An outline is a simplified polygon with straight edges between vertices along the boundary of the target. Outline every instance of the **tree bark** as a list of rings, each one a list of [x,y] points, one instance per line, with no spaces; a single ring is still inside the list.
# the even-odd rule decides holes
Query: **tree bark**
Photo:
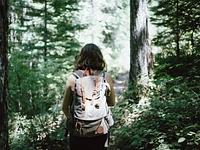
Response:
[[[153,70],[153,56],[151,52],[151,48],[149,40],[148,22],[147,7],[147,1],[145,0],[130,0],[130,66],[129,79],[129,83],[132,89],[135,85],[135,89],[138,84],[141,84],[142,86],[146,86],[148,81],[148,76]]]
[[[0,146],[1,150],[7,150],[9,149],[8,142],[8,115],[7,96],[7,88],[8,84],[7,77],[8,77],[7,70],[7,65],[8,67],[7,60],[7,48],[8,44],[7,40],[8,26],[8,15],[7,17],[8,9],[8,1],[6,0],[0,0],[0,115],[1,113],[0,122]]]

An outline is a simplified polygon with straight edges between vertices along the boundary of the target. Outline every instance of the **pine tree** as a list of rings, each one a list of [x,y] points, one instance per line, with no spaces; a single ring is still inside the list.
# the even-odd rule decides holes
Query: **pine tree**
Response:
[[[10,105],[13,107],[12,110],[26,114],[30,116],[34,114],[40,113],[40,111],[46,111],[55,101],[56,97],[62,92],[63,78],[63,74],[67,73],[67,71],[73,68],[74,57],[78,51],[80,45],[78,41],[75,37],[76,31],[83,29],[82,25],[78,24],[74,15],[74,12],[78,10],[78,2],[73,0],[67,1],[62,0],[58,1],[40,0],[27,1],[21,0],[19,1],[12,1],[12,5],[10,19],[11,24],[10,27],[10,42],[9,78],[9,91]],[[49,88],[52,84],[56,89]]]
[[[179,57],[182,55],[194,53],[197,50],[193,49],[196,47],[195,43],[197,44],[199,40],[198,35],[199,30],[200,22],[199,16],[200,10],[199,11],[200,2],[196,0],[189,1],[185,0],[154,0],[157,4],[151,7],[150,7],[153,14],[151,18],[152,23],[159,27],[163,28],[153,40],[153,43],[157,46],[159,46],[170,55],[170,52],[173,56],[175,51],[176,56]],[[192,45],[192,51],[190,48]],[[187,46],[188,44],[189,42],[189,46]]]

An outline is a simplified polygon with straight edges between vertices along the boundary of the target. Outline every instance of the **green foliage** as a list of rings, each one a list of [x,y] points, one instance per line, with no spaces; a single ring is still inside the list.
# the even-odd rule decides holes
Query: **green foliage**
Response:
[[[14,55],[10,58],[9,65],[9,105],[10,115],[15,112],[19,112],[23,115],[27,115],[28,118],[34,115],[36,115],[40,113],[47,112],[50,107],[57,101],[61,99],[61,97],[65,80],[61,78],[61,76],[56,77],[56,75],[53,76],[52,70],[49,66],[47,70],[42,70],[38,68],[35,68],[31,69],[28,63],[28,55],[26,60],[25,61],[24,57],[21,52],[16,53],[12,54]]]
[[[78,5],[78,1],[70,0],[66,2],[62,0],[58,1],[35,1],[37,0],[29,1],[19,0],[21,1],[11,1],[10,6],[10,11],[9,15],[10,20],[9,33],[9,65],[8,69],[9,87],[8,95],[9,121],[9,134],[10,132],[9,142],[11,149],[41,149],[41,142],[46,142],[63,137],[64,131],[62,122],[64,114],[60,112],[62,107],[60,107],[53,111],[50,110],[61,103],[67,78],[70,72],[72,71],[74,62],[74,56],[79,52],[80,44],[76,37],[76,32],[82,30],[85,26],[76,22],[76,18],[74,12],[79,10]]]
[[[151,12],[153,13],[150,18],[152,23],[158,27],[158,34],[153,38],[152,43],[152,44],[162,48],[162,51],[167,55],[172,55],[183,56],[187,54],[197,54],[199,49],[198,46],[199,40],[199,17],[198,17],[200,12],[199,7],[199,1],[195,0],[188,1],[186,0],[176,0],[178,1],[170,0],[154,0],[154,3],[150,7]]]
[[[50,110],[53,106],[62,103],[62,98],[67,78],[73,69],[74,58],[80,49],[80,37],[82,29],[86,29],[90,33],[92,27],[96,32],[92,33],[95,38],[99,38],[102,45],[100,45],[103,51],[110,70],[120,70],[121,72],[128,67],[124,63],[124,57],[129,54],[125,53],[118,61],[120,63],[113,63],[113,59],[117,59],[120,54],[120,49],[127,50],[127,28],[123,26],[128,22],[127,17],[121,16],[127,16],[128,2],[115,0],[108,5],[107,1],[102,1],[98,10],[105,15],[103,19],[92,14],[93,18],[87,16],[86,22],[83,21],[83,14],[89,10],[83,5],[88,5],[92,1],[82,1],[79,6],[80,1],[70,0],[66,1],[62,0],[57,1],[43,0],[20,0],[18,1],[10,1],[9,24],[9,74],[9,91],[8,95],[9,103],[9,134],[10,132],[9,143],[11,149],[49,149],[42,146],[56,139],[61,140],[65,131],[63,121],[65,116],[60,114],[61,107],[57,108],[54,113]],[[92,23],[90,27],[88,25],[88,18],[92,20],[98,19]],[[87,42],[91,42],[87,32],[84,38]],[[89,7],[93,5],[92,3]]]
[[[42,149],[42,147],[44,143],[48,143],[53,140],[58,139],[62,140],[64,136],[64,132],[63,132],[65,125],[62,118],[63,115],[61,111],[56,111],[58,109],[60,110],[60,106],[59,108],[56,106],[53,111],[48,112],[48,113],[36,115],[35,116],[31,118],[27,118],[26,116],[19,114],[16,113],[12,119],[12,121],[10,124],[10,128],[13,130],[10,130],[10,139],[9,137],[10,143],[10,149],[16,150],[23,149],[35,150],[36,149]]]
[[[27,115],[28,118],[34,115],[45,112],[54,104],[58,102],[61,98],[68,73],[73,69],[74,57],[78,52],[80,45],[78,41],[75,37],[75,33],[84,28],[84,26],[75,22],[76,18],[75,17],[74,12],[79,10],[78,5],[78,1],[48,1],[25,1],[22,0],[18,1],[12,1],[10,4],[10,14],[9,52],[9,102],[10,115],[13,113],[19,112],[23,115]]]
[[[172,77],[176,77],[181,76],[187,78],[191,78],[191,79],[195,78],[195,77],[199,71],[200,67],[200,56],[198,55],[187,55],[187,56],[179,58],[173,57],[173,56],[165,58],[166,59],[160,58],[156,56],[156,60],[155,75],[156,79],[158,75],[159,76],[162,76],[167,74],[171,76]]]
[[[134,104],[130,104],[126,99],[118,103],[113,113],[116,121],[114,132],[115,140],[115,144],[116,148],[125,150],[152,149],[150,150],[157,149],[161,150],[164,149],[180,149],[189,150],[191,149],[196,150],[200,148],[200,109],[200,87],[198,83],[200,82],[199,70],[193,70],[200,65],[196,62],[200,62],[198,58],[193,56],[193,59],[188,59],[188,61],[182,61],[186,59],[186,58],[181,59],[180,65],[179,63],[174,64],[173,71],[168,72],[169,63],[171,65],[170,59],[159,61],[164,66],[155,68],[157,73],[158,73],[151,86],[149,86],[150,91],[149,93],[149,97],[144,103]],[[187,69],[186,73],[182,71],[183,75],[182,77],[180,72],[177,76],[177,73],[179,69],[183,70]],[[188,65],[191,63],[192,65]]]

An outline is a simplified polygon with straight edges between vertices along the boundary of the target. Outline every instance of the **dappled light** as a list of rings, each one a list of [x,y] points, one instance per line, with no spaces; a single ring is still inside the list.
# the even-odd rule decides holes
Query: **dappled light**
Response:
[[[21,0],[9,2],[8,17],[6,11],[4,1],[0,0],[0,20],[1,34],[0,41],[0,77],[2,124],[0,140],[0,145],[9,145],[9,150],[64,150],[69,149],[69,133],[66,129],[66,118],[62,110],[63,97],[66,86],[66,82],[76,67],[75,62],[78,61],[81,48],[88,43],[94,43],[101,49],[106,65],[106,71],[112,76],[116,105],[110,107],[114,120],[114,125],[109,129],[110,141],[108,150],[200,150],[200,144],[200,35],[200,8],[200,2],[196,0],[150,0],[132,0],[128,1],[120,0],[67,0],[52,1],[42,0]],[[8,30],[6,27],[8,18]],[[105,103],[109,101],[105,99]],[[7,150],[8,148],[1,148]]]

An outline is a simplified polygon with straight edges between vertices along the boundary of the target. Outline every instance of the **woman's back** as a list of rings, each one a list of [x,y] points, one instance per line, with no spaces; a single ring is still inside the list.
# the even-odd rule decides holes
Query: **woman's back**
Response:
[[[103,56],[99,48],[99,47],[94,44],[90,43],[91,44],[86,44],[81,50],[81,51],[79,55],[77,55],[74,66],[75,68],[75,72],[78,70],[82,72],[85,76],[95,75],[95,73],[99,70],[106,73],[105,74],[105,79],[108,84],[110,88],[110,94],[106,96],[106,98],[105,102],[106,102],[108,106],[114,106],[115,104],[115,95],[113,86],[113,82],[112,78],[110,74],[106,72],[106,64],[103,58]],[[102,128],[98,128],[102,125],[100,124],[97,128],[96,132],[99,132],[103,133],[97,136],[87,137],[82,137],[78,136],[72,132],[70,134],[70,149],[73,150],[79,149],[81,146],[81,149],[86,150],[92,149],[99,150],[105,150],[108,145],[105,144],[107,143],[109,136],[109,134],[102,132]],[[69,109],[72,105],[73,101],[73,95],[75,91],[74,85],[78,83],[77,82],[77,77],[72,73],[69,77],[67,81],[64,95],[63,106],[63,111],[69,121],[70,116]],[[87,90],[87,87],[86,89],[82,88],[82,90],[80,94],[82,98],[79,98],[79,102],[83,101],[83,106],[85,102],[86,101],[81,99],[83,98],[84,100],[85,95],[83,91]],[[74,122],[74,126],[78,126],[79,131],[82,132],[82,125],[78,125],[80,124]],[[86,85],[84,84],[83,84],[84,80],[80,80],[79,83],[81,85]],[[98,77],[95,77],[95,82],[99,81]],[[86,111],[83,109],[79,109],[79,111]],[[74,108],[70,110],[72,110],[76,109],[74,106]],[[93,103],[90,102],[88,103],[93,104]],[[78,105],[77,108],[79,107]]]

